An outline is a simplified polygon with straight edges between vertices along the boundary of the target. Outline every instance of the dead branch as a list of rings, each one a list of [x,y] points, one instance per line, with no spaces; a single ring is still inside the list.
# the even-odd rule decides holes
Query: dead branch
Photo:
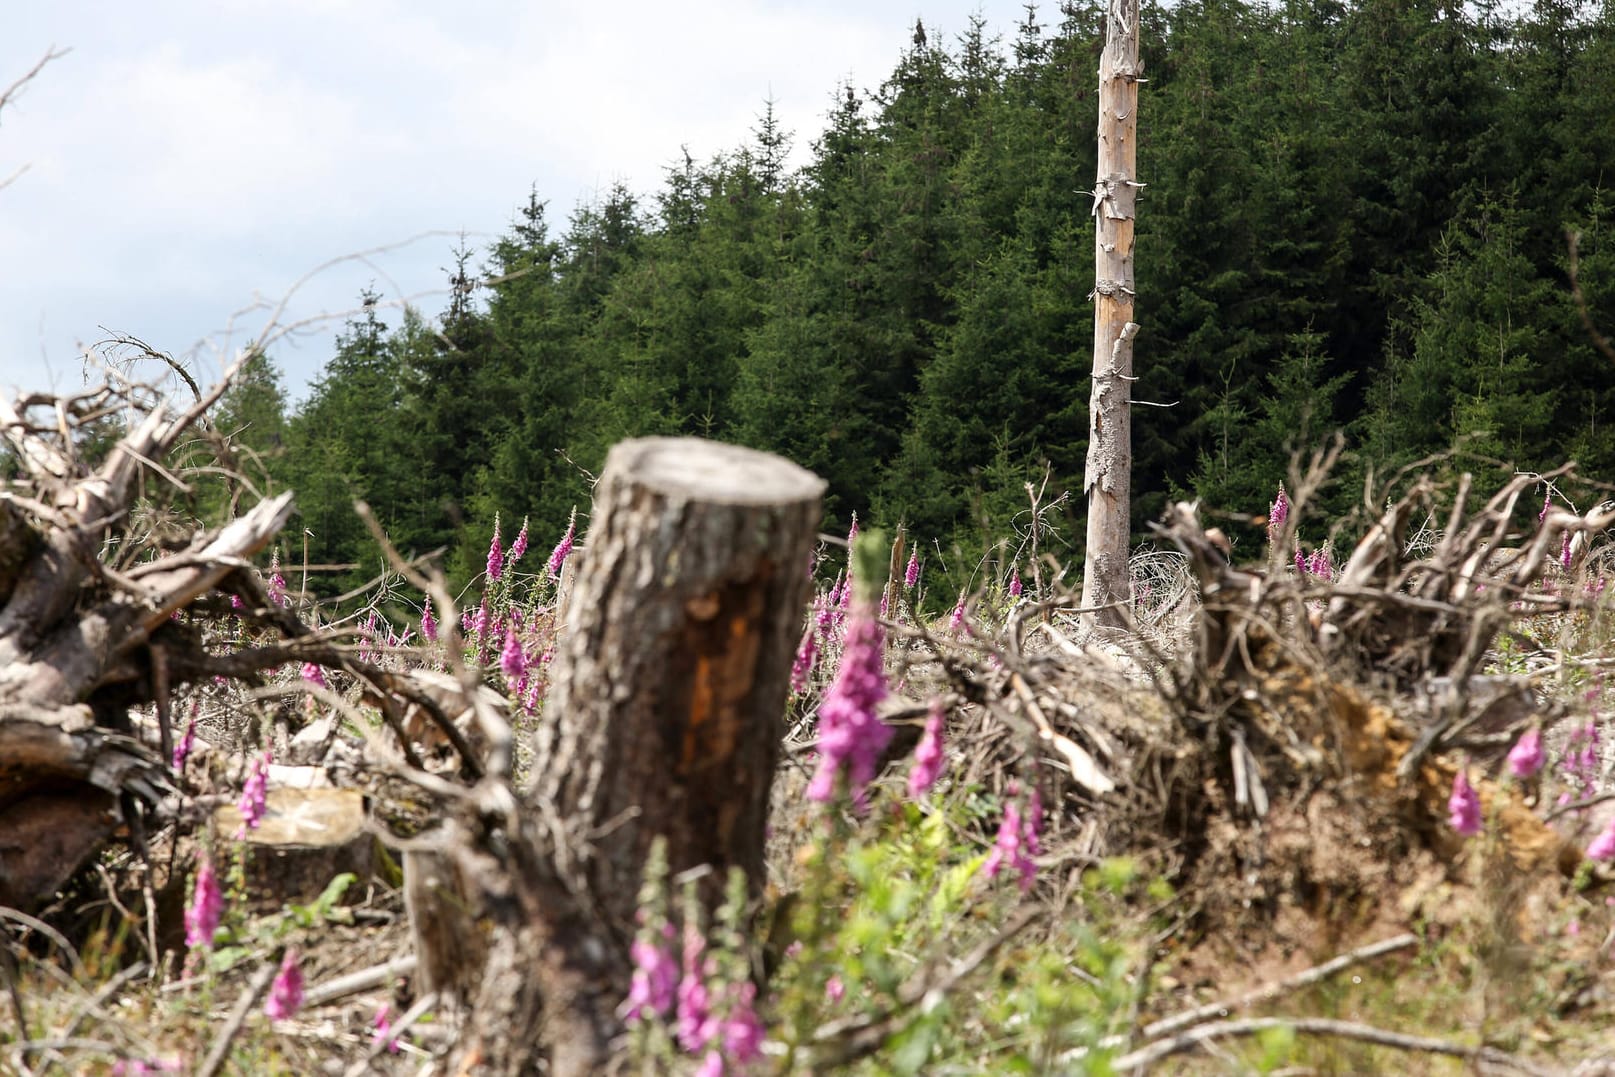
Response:
[[[1409,1052],[1435,1053],[1504,1067],[1536,1077],[1552,1077],[1553,1071],[1545,1070],[1498,1049],[1487,1046],[1471,1046],[1434,1038],[1409,1035],[1358,1023],[1324,1018],[1297,1017],[1293,1018],[1250,1018],[1204,1024],[1151,1044],[1112,1060],[1111,1065],[1116,1071],[1143,1071],[1172,1055],[1197,1048],[1218,1037],[1248,1036],[1275,1029],[1290,1029],[1300,1034],[1338,1037]]]

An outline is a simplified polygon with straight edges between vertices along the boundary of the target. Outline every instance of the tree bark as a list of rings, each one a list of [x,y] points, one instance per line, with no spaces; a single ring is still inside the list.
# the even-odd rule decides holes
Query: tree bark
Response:
[[[760,890],[769,794],[784,726],[789,670],[809,592],[808,565],[820,518],[824,482],[807,471],[767,454],[695,439],[648,438],[621,443],[612,450],[595,493],[592,518],[557,656],[554,686],[535,745],[534,782],[523,798],[527,841],[507,866],[515,889],[493,897],[498,924],[466,1054],[491,1072],[517,1072],[534,1062],[528,1052],[542,1049],[553,1074],[600,1073],[608,1064],[620,1024],[614,1012],[628,989],[628,952],[645,858],[655,838],[665,837],[672,872],[704,864],[716,869],[703,882],[709,909],[718,901],[728,869],[738,866]]]
[[[1133,339],[1140,327],[1132,319],[1134,303],[1134,240],[1136,191],[1136,116],[1140,76],[1138,0],[1108,0],[1105,44],[1099,68],[1098,161],[1093,210],[1096,225],[1094,349],[1085,486],[1088,513],[1082,606],[1105,608],[1084,616],[1087,626],[1121,627],[1126,624],[1131,592],[1128,558],[1131,450],[1130,399],[1133,376]]]

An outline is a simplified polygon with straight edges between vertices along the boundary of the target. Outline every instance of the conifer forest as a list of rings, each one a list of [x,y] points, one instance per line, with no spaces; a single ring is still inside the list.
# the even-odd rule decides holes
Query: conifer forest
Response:
[[[558,534],[612,442],[629,435],[692,433],[777,452],[828,479],[828,519],[903,523],[965,582],[980,553],[1013,530],[1028,480],[1072,497],[1046,519],[1079,548],[1090,357],[1094,76],[1103,27],[1095,8],[1032,9],[1007,41],[982,27],[919,26],[880,87],[839,89],[821,131],[783,132],[766,105],[730,151],[704,161],[683,155],[657,191],[612,190],[599,202],[555,209],[571,192],[512,192],[513,224],[492,248],[453,251],[446,309],[417,316],[377,308],[348,324],[308,398],[290,407],[267,354],[225,406],[278,485],[297,489],[312,562],[357,565],[351,583],[380,567],[348,505],[364,496],[402,550],[455,549],[463,580],[495,515]],[[1346,506],[1360,498],[1364,479],[1454,447],[1520,471],[1574,459],[1592,476],[1615,468],[1615,367],[1585,327],[1615,325],[1608,214],[1615,153],[1615,16],[1608,7],[1544,1],[1523,9],[1405,0],[1281,4],[1189,3],[1145,7],[1140,117],[1133,510],[1137,533],[1175,497],[1260,515],[1295,451],[1344,429],[1349,452],[1329,495]],[[795,140],[812,147],[800,170],[784,166]]]

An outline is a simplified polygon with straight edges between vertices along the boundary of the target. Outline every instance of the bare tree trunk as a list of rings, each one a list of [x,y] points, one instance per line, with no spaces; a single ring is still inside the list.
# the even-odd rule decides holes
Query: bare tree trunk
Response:
[[[620,1024],[615,1013],[629,986],[627,953],[644,863],[653,838],[664,836],[672,871],[711,864],[706,898],[714,904],[730,867],[742,868],[757,889],[763,881],[764,827],[783,725],[789,669],[809,591],[808,564],[819,521],[824,482],[776,456],[695,439],[650,438],[624,442],[612,450],[601,478],[557,660],[554,686],[535,745],[534,784],[523,796],[524,840],[501,870],[488,861],[473,869],[497,904],[489,964],[463,1056],[497,1074],[523,1071],[541,1051],[555,1074],[595,1074],[608,1065]]]
[[[1124,626],[1131,592],[1128,559],[1131,450],[1130,405],[1133,365],[1132,340],[1140,327],[1132,319],[1135,292],[1133,259],[1136,191],[1136,119],[1139,75],[1139,0],[1107,0],[1106,40],[1099,71],[1098,163],[1093,212],[1096,221],[1094,352],[1085,484],[1088,511],[1083,606],[1108,608],[1085,617],[1089,626]]]

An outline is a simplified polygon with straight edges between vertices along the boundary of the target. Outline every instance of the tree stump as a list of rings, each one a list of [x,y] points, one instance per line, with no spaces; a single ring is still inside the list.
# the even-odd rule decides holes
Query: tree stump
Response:
[[[532,829],[525,853],[511,858],[518,875],[514,897],[523,922],[498,925],[465,1059],[504,1073],[531,1066],[530,1050],[543,1051],[555,1074],[601,1072],[620,1026],[614,1012],[629,986],[627,953],[644,861],[654,838],[664,836],[672,871],[711,864],[706,899],[715,904],[729,868],[739,866],[760,889],[770,789],[784,727],[789,671],[810,589],[809,561],[820,518],[824,481],[777,456],[696,439],[647,438],[614,446],[596,490],[591,522],[557,655],[555,681],[535,747],[534,781],[523,798],[526,818],[551,820]]]

